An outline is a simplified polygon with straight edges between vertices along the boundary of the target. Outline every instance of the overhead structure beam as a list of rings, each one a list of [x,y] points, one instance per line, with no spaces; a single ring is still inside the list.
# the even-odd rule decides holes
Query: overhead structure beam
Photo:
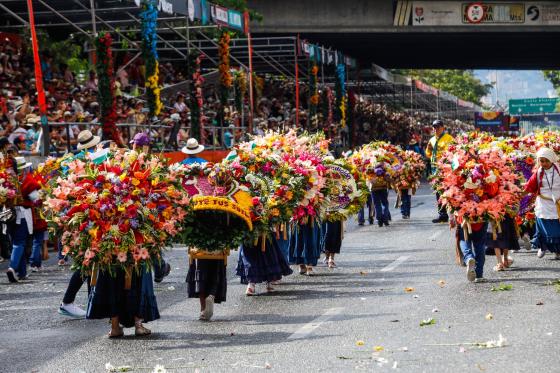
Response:
[[[55,9],[53,8],[44,1],[42,0],[35,0],[40,3],[45,7],[50,10],[56,15],[65,21],[70,25],[82,33],[89,37],[91,37],[90,33],[89,33],[80,27],[63,15]]]

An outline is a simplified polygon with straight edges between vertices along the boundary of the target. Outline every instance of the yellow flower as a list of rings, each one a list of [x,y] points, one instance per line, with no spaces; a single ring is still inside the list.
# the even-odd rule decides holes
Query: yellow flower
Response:
[[[141,183],[140,182],[138,179],[134,178],[133,177],[131,181],[132,185],[137,186]]]

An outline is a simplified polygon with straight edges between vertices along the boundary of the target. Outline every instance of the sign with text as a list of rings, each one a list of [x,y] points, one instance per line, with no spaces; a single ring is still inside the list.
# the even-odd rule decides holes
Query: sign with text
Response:
[[[509,100],[509,112],[512,114],[530,114],[551,113],[560,112],[560,103],[558,98],[533,98],[529,99],[513,99]]]
[[[505,2],[497,1],[474,1],[470,2],[462,1],[413,1],[411,13],[411,25],[416,26],[506,26],[510,25],[521,26],[560,26],[560,2],[546,1]]]

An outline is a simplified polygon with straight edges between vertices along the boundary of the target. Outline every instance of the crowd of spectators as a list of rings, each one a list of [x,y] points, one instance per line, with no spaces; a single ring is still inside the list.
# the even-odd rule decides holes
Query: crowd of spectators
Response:
[[[50,152],[59,154],[76,147],[78,133],[86,128],[100,135],[100,107],[97,94],[98,84],[96,73],[92,70],[84,77],[78,77],[64,63],[55,63],[50,53],[46,51],[41,54],[43,75],[48,107],[47,117],[50,125]],[[148,132],[153,143],[165,147],[173,146],[181,147],[190,136],[189,98],[186,92],[178,91],[165,101],[165,109],[157,120],[149,117],[145,102],[142,98],[142,88],[144,84],[142,59],[131,60],[129,55],[119,57],[116,69],[116,108],[119,126],[123,138],[127,143],[138,132]],[[23,154],[34,154],[41,152],[42,140],[41,119],[39,115],[32,57],[21,43],[15,43],[6,39],[0,42],[0,137],[5,137]],[[339,124],[327,119],[320,110],[313,118],[308,115],[306,86],[302,84],[298,125],[296,125],[295,92],[294,81],[266,77],[256,95],[254,117],[252,121],[253,132],[259,135],[270,129],[283,131],[294,128],[316,131],[321,130],[340,144],[348,145],[349,138],[348,127],[341,129]],[[406,144],[414,137],[420,144],[428,135],[431,118],[417,113],[409,114],[386,107],[362,98],[356,102],[354,117],[354,132],[353,141],[356,145],[374,140],[385,140],[400,144]],[[223,120],[220,120],[221,106],[216,93],[205,92],[204,106],[202,111],[202,142],[210,148],[230,148],[237,142],[247,138],[246,126],[249,119],[247,102],[240,111],[232,98],[231,105],[223,110]],[[160,82],[165,88],[185,80],[185,72],[169,63],[163,63],[160,68]],[[462,130],[465,125],[461,123],[450,127]],[[174,138],[168,141],[172,133]]]

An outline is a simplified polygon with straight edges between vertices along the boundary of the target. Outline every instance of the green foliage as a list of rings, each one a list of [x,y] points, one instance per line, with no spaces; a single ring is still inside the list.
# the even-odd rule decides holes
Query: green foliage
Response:
[[[39,47],[41,52],[48,52],[53,58],[54,65],[66,64],[73,73],[80,79],[85,79],[89,70],[93,67],[90,65],[79,40],[67,39],[60,41],[54,41],[46,32],[39,32],[38,38],[39,40]]]
[[[493,86],[492,84],[485,84],[475,77],[472,70],[395,70],[394,72],[398,74],[410,76],[427,84],[456,96],[463,100],[472,102],[477,104],[481,104],[481,99],[488,94]]]
[[[560,91],[560,70],[546,70],[542,71],[543,74],[545,79],[551,82],[554,88],[558,91]]]

